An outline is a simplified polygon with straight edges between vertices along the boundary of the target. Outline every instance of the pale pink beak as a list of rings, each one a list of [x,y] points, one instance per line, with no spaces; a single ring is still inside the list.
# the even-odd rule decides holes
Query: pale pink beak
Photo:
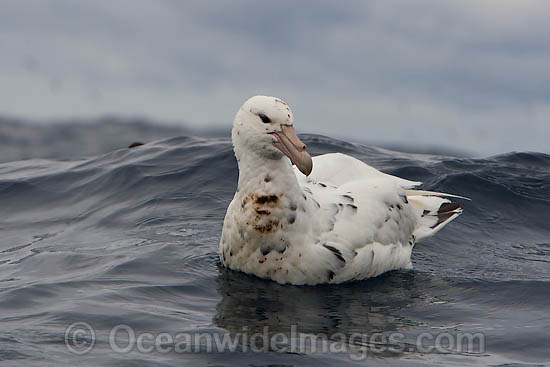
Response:
[[[312,159],[306,150],[306,146],[297,136],[293,126],[289,125],[281,125],[282,131],[280,132],[276,132],[270,133],[278,139],[272,144],[288,157],[291,161],[303,174],[307,176],[311,173],[313,165]]]

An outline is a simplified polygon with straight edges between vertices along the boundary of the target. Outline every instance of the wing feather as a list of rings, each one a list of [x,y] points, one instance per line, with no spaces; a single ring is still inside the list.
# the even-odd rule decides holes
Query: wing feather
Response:
[[[307,178],[297,169],[294,170],[299,181],[304,181],[308,179],[334,186],[339,186],[352,181],[386,178],[397,183],[404,188],[411,188],[420,185],[421,182],[410,181],[384,173],[376,169],[353,157],[340,153],[331,153],[313,157],[313,169],[311,173]]]

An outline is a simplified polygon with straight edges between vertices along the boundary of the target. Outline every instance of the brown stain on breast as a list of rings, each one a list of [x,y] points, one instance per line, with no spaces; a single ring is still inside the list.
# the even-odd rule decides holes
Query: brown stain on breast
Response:
[[[279,200],[279,196],[275,195],[262,195],[255,198],[255,203],[258,204],[276,204]]]
[[[264,223],[255,225],[254,228],[257,231],[261,233],[266,233],[274,231],[278,228],[279,224],[279,220],[275,219],[274,220],[270,220]]]
[[[257,232],[264,233],[269,233],[277,230],[280,224],[279,219],[271,217],[272,213],[271,208],[275,208],[280,201],[282,194],[264,194],[258,195],[253,193],[246,196],[241,203],[241,209],[243,213],[253,209],[254,216],[251,217],[252,221],[250,223]],[[248,221],[246,225],[250,225]]]
[[[247,205],[250,200],[250,196],[246,196],[243,200],[241,204],[241,208],[244,210],[246,205]]]
[[[241,204],[241,208],[245,211],[247,206],[250,202],[254,203],[255,208],[266,206],[272,206],[277,205],[280,199],[280,195],[263,195],[249,194],[242,200]]]

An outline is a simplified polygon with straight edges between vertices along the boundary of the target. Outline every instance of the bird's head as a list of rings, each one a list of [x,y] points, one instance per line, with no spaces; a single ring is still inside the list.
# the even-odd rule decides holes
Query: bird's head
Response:
[[[311,173],[313,165],[311,157],[306,150],[306,146],[297,136],[293,126],[293,115],[288,105],[279,98],[266,96],[254,96],[246,101],[239,110],[234,121],[232,135],[232,139],[236,150],[244,148],[266,159],[282,159],[285,155],[303,173],[307,176]]]

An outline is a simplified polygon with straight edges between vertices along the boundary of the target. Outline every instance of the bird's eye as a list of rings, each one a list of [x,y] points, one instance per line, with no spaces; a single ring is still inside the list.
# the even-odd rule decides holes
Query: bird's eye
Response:
[[[258,115],[264,124],[265,123],[271,123],[271,119],[264,114],[261,113],[259,114]]]

